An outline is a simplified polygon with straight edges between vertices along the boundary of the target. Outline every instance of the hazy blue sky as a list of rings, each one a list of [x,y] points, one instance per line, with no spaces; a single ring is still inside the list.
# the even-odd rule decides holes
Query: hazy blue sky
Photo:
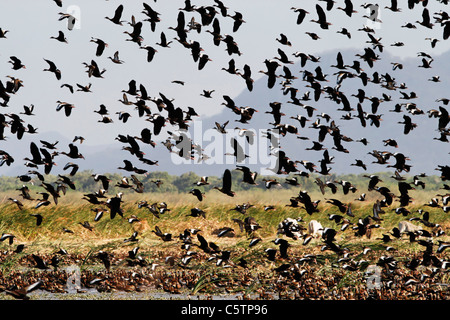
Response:
[[[156,97],[160,91],[174,99],[176,104],[182,107],[192,106],[204,116],[221,112],[221,99],[206,99],[200,96],[203,89],[216,90],[214,97],[220,97],[224,94],[235,96],[245,89],[245,83],[221,70],[233,57],[239,69],[245,64],[251,65],[254,80],[262,76],[256,71],[264,69],[263,59],[275,57],[280,44],[276,41],[280,33],[286,34],[292,43],[292,48],[282,48],[290,54],[299,51],[315,54],[325,51],[351,47],[362,48],[368,39],[365,33],[355,31],[369,22],[362,16],[368,12],[354,3],[357,14],[350,18],[338,9],[328,13],[328,19],[332,24],[326,32],[308,20],[317,19],[314,1],[275,1],[269,0],[247,1],[224,1],[230,12],[238,11],[243,13],[245,22],[237,33],[232,33],[232,19],[220,17],[222,33],[233,35],[243,55],[230,57],[226,52],[224,44],[218,47],[212,45],[212,36],[204,31],[212,27],[204,27],[202,34],[190,33],[189,38],[200,42],[205,51],[212,59],[202,72],[198,72],[189,51],[174,40],[169,49],[154,46],[163,30],[170,41],[175,35],[175,31],[166,29],[176,25],[177,9],[185,6],[183,1],[148,1],[149,5],[162,16],[153,34],[148,22],[144,22],[143,35],[143,45],[153,45],[158,51],[152,63],[145,62],[146,52],[138,49],[137,44],[124,40],[129,37],[122,32],[131,30],[130,25],[118,26],[105,19],[106,15],[112,17],[120,1],[64,1],[63,8],[58,8],[53,1],[3,1],[0,13],[1,28],[11,31],[7,34],[8,39],[0,39],[0,61],[3,83],[7,74],[23,79],[24,87],[10,101],[10,110],[21,110],[22,105],[35,104],[36,115],[31,122],[42,131],[57,130],[68,136],[85,135],[87,144],[105,143],[125,126],[118,121],[107,126],[96,122],[100,116],[91,112],[103,103],[113,112],[131,109],[118,102],[131,79],[145,85],[151,96]],[[405,1],[402,13],[393,13],[388,10],[380,10],[381,28],[376,30],[376,36],[381,37],[386,50],[401,57],[413,57],[419,51],[430,51],[430,43],[423,38],[430,37],[442,38],[440,28],[429,30],[419,25],[414,32],[399,26],[421,19],[421,4],[413,11],[407,10]],[[122,19],[130,22],[132,14],[139,21],[145,18],[141,1],[126,1]],[[89,62],[92,58],[105,70],[104,79],[88,78],[82,62]],[[58,12],[65,12],[69,9],[79,16],[80,29],[67,30],[66,21],[58,21]],[[55,112],[57,100],[72,102],[76,106],[70,118]],[[92,83],[92,93],[77,92],[71,95],[66,88],[59,88],[62,83],[86,85]],[[54,61],[62,73],[62,79],[58,82],[53,74],[41,71],[48,66],[43,58]],[[96,45],[90,42],[91,37],[101,38],[109,44],[101,58],[95,56]],[[290,7],[302,7],[310,12],[302,25],[296,25],[296,15]],[[12,54],[22,59],[27,68],[15,72],[7,62]],[[117,49],[120,53],[120,58],[126,62],[122,65],[115,65],[108,59]],[[449,49],[449,42],[441,41],[433,51],[435,56]],[[64,31],[69,44],[61,43],[48,37],[57,35],[59,30]],[[352,33],[352,41],[335,32],[346,26]],[[443,6],[431,0],[428,6],[430,13],[438,12]],[[306,31],[317,33],[323,38],[315,42],[306,35]],[[193,17],[200,21],[198,13],[186,13],[186,21]],[[183,87],[171,83],[176,78],[187,82]],[[212,1],[192,1],[196,6],[212,4]],[[134,116],[129,122],[128,128],[142,120]],[[405,47],[389,47],[396,41],[405,42]],[[343,1],[337,1],[334,7],[343,6]],[[381,1],[379,6],[383,8],[387,1]],[[319,2],[324,8],[325,2]]]
[[[218,15],[222,34],[231,34],[242,52],[241,56],[227,54],[224,42],[219,47],[213,44],[212,35],[206,32],[212,26],[204,26],[200,35],[192,30],[188,35],[188,39],[198,41],[206,54],[212,59],[202,71],[198,70],[189,50],[173,39],[176,35],[175,31],[167,28],[176,26],[179,9],[184,7],[184,1],[146,1],[154,10],[160,13],[161,22],[157,23],[156,32],[151,32],[149,23],[144,21],[142,35],[144,39],[142,45],[150,45],[158,50],[152,63],[146,62],[146,51],[139,49],[137,44],[126,40],[129,36],[123,31],[132,31],[131,25],[118,26],[104,18],[112,17],[119,4],[124,3],[123,20],[130,21],[133,14],[137,22],[145,19],[142,1],[63,1],[63,8],[58,7],[53,1],[10,1],[2,1],[0,13],[0,28],[8,30],[7,39],[0,39],[0,78],[5,84],[8,75],[20,78],[25,86],[12,96],[9,105],[2,112],[22,113],[22,105],[35,104],[35,117],[23,116],[24,120],[36,127],[40,133],[56,131],[70,139],[77,135],[86,137],[85,146],[94,146],[114,143],[114,139],[119,134],[137,135],[144,126],[151,127],[150,123],[139,117],[132,106],[126,106],[118,101],[132,79],[145,86],[150,96],[157,97],[161,92],[185,111],[190,105],[203,117],[218,114],[224,109],[222,95],[235,97],[247,89],[243,80],[222,70],[231,58],[235,59],[237,68],[241,69],[246,63],[251,67],[253,80],[265,76],[257,71],[265,69],[264,60],[277,56],[277,49],[281,48],[295,61],[294,52],[299,51],[316,55],[351,48],[358,52],[369,46],[367,33],[356,31],[366,25],[376,28],[374,37],[381,38],[385,51],[395,56],[397,61],[416,57],[419,51],[429,52],[435,58],[450,49],[450,41],[442,41],[442,29],[439,25],[430,30],[416,23],[421,18],[423,7],[417,4],[414,10],[409,10],[405,1],[398,1],[402,12],[395,13],[383,8],[391,1],[372,1],[380,6],[379,18],[383,23],[373,25],[365,16],[370,13],[360,6],[361,2],[354,1],[356,13],[350,18],[336,7],[344,6],[344,0],[337,0],[332,11],[326,11],[328,20],[331,24],[328,31],[309,21],[317,18],[315,4],[326,6],[324,1],[224,0],[230,14],[241,11],[245,22],[236,33],[232,31],[233,19]],[[88,77],[83,62],[89,63],[93,58],[101,69],[106,69],[103,79]],[[106,105],[115,123],[109,124],[98,123],[101,117],[92,111],[98,110],[100,104]],[[78,92],[71,94],[67,88],[59,88],[64,83],[85,85],[92,84],[92,93]],[[76,105],[71,116],[67,117],[61,112],[56,112],[57,100],[69,102]],[[60,11],[74,14],[78,19],[74,29],[69,32],[66,20],[58,21]],[[42,71],[48,66],[44,59],[53,60],[62,73],[62,79],[58,81],[52,73]],[[95,57],[96,44],[89,41],[92,37],[104,40],[108,46],[101,57]],[[432,16],[448,7],[436,1],[429,1],[427,8]],[[300,7],[310,11],[301,25],[296,24],[297,15],[291,7]],[[15,138],[11,134],[7,142],[0,142],[0,146],[29,149],[28,144],[15,143]],[[8,60],[13,55],[21,59],[27,69],[12,70]],[[118,111],[127,111],[133,115],[126,125],[117,119]],[[168,49],[157,46],[162,31],[172,43]],[[61,43],[49,37],[57,35],[59,30],[64,32],[69,44]],[[275,40],[284,33],[292,43],[291,47],[283,46]],[[121,59],[126,62],[121,65],[114,64],[108,58],[118,51]],[[201,16],[195,12],[185,12],[186,23],[193,17],[199,22]],[[215,90],[212,100],[199,95],[205,90]],[[338,33],[343,26],[351,32],[352,39]],[[213,1],[191,1],[195,6],[212,5]],[[307,35],[307,31],[316,33],[322,38],[316,42]],[[434,49],[426,38],[436,38],[441,40]],[[417,28],[413,30],[401,27],[410,21]],[[173,79],[187,82],[185,86],[173,84]],[[399,41],[405,43],[403,47],[390,46]],[[149,101],[148,105],[157,113],[154,104]],[[254,106],[262,110],[268,106]]]

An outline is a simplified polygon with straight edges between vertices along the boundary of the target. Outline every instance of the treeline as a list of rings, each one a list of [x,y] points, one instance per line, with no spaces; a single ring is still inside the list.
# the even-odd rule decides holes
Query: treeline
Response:
[[[359,193],[366,192],[369,180],[368,175],[362,174],[331,175],[327,176],[323,176],[318,174],[312,174],[308,177],[298,176],[299,175],[258,176],[254,185],[242,182],[243,172],[236,170],[232,170],[232,182],[234,191],[248,190],[257,188],[266,189],[263,179],[269,180],[273,179],[279,182],[280,186],[274,188],[291,188],[305,190],[309,191],[314,190],[318,190],[318,186],[315,182],[317,177],[324,181],[349,181],[357,188]],[[188,192],[193,188],[201,188],[202,191],[208,191],[216,186],[221,187],[222,183],[222,177],[212,176],[207,177],[209,185],[198,187],[194,184],[202,178],[193,172],[190,172],[179,175],[171,175],[166,172],[151,172],[145,175],[135,175],[144,186],[144,192],[150,192],[154,193],[163,192],[177,192],[184,193]],[[84,193],[95,192],[102,188],[101,182],[94,180],[92,170],[78,172],[73,176],[64,176],[71,179],[75,186],[76,190]],[[32,189],[40,187],[42,182],[38,176],[32,175],[32,180],[28,182],[21,181],[18,177],[0,176],[0,192],[7,192],[18,189],[25,185]],[[115,174],[105,174],[110,180],[108,191],[110,195],[127,190],[118,185],[125,176],[128,180],[130,185],[134,185],[131,179],[131,174],[127,175]],[[375,173],[382,181],[377,185],[388,187],[394,192],[397,190],[397,182],[393,177],[393,172],[381,172]],[[425,189],[429,191],[439,190],[444,185],[439,176],[434,176],[420,177],[418,178],[425,183]],[[57,184],[61,177],[53,175],[45,175],[44,180],[46,183]],[[294,178],[296,176],[299,186],[294,186],[286,183],[286,179]],[[406,182],[413,183],[413,176],[404,175]],[[163,182],[159,186],[157,184],[158,181]],[[420,190],[422,186],[416,187]]]

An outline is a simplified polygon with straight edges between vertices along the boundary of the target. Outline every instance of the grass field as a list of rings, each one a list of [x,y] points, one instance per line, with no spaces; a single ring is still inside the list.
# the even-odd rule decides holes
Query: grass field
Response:
[[[94,221],[95,213],[90,209],[104,206],[91,204],[82,199],[83,194],[73,191],[60,198],[58,205],[52,204],[46,207],[34,208],[35,202],[25,202],[22,211],[8,199],[12,193],[4,193],[0,205],[0,232],[15,234],[14,245],[9,245],[7,240],[0,243],[0,250],[11,253],[3,257],[0,267],[3,281],[7,283],[17,275],[21,267],[26,266],[32,275],[36,271],[30,259],[30,254],[38,254],[49,258],[62,247],[75,258],[61,261],[60,267],[75,263],[83,268],[83,275],[89,279],[104,273],[104,267],[94,255],[100,251],[109,252],[117,258],[112,270],[119,273],[127,258],[127,253],[134,247],[139,246],[139,255],[149,262],[147,269],[153,280],[156,274],[170,282],[174,273],[183,272],[184,292],[214,294],[220,292],[258,294],[263,299],[265,291],[276,293],[277,298],[283,298],[283,292],[292,290],[288,285],[282,289],[276,287],[280,275],[273,270],[287,263],[300,266],[314,275],[310,280],[330,281],[338,275],[339,280],[334,285],[337,291],[365,285],[364,271],[368,264],[374,264],[383,256],[392,256],[405,264],[413,257],[422,256],[424,247],[418,243],[410,243],[407,236],[385,243],[380,239],[383,234],[389,234],[399,221],[421,216],[417,209],[422,209],[430,213],[430,221],[439,224],[446,233],[433,241],[448,241],[447,231],[450,226],[447,214],[441,209],[424,206],[437,192],[411,191],[411,195],[414,200],[408,207],[410,213],[407,217],[395,213],[396,204],[386,207],[379,228],[373,229],[371,238],[355,236],[355,232],[352,228],[360,218],[371,216],[374,200],[383,198],[377,192],[368,192],[366,201],[356,201],[358,193],[343,195],[340,191],[335,195],[312,190],[309,194],[313,200],[321,200],[319,204],[320,212],[310,215],[302,208],[288,207],[289,199],[296,196],[299,190],[271,189],[263,190],[242,191],[232,198],[213,190],[207,192],[205,200],[200,202],[190,194],[166,193],[124,193],[122,200],[123,217],[117,216],[112,220],[107,211],[99,221]],[[340,255],[328,250],[322,251],[323,241],[320,237],[303,246],[301,238],[296,240],[277,234],[277,225],[287,217],[302,218],[301,226],[307,227],[309,220],[318,220],[324,228],[328,227],[337,230],[336,243],[348,249],[355,260],[362,259],[361,251],[369,246],[373,253],[367,257],[367,263],[356,272],[341,269]],[[171,256],[181,259],[184,252],[181,248],[182,241],[176,237],[188,228],[200,229],[205,239],[218,245],[222,251],[229,250],[231,254],[230,260],[236,265],[242,257],[249,262],[249,268],[245,270],[217,267],[215,262],[209,262],[209,256],[194,246],[197,255],[186,268],[177,269],[177,265],[154,274],[150,266],[168,267],[165,258]],[[346,217],[354,224],[344,231],[339,231],[341,226],[329,219],[329,214],[341,214],[337,208],[325,202],[330,198],[336,198],[346,203],[352,203],[354,217]],[[253,235],[263,239],[256,247],[249,248],[250,237],[232,219],[243,219],[249,216],[254,217],[261,227]],[[279,247],[272,241],[279,237],[289,241],[289,258],[267,261],[265,249]],[[145,208],[138,208],[138,203],[145,199],[149,204],[165,202],[170,210],[156,218]],[[163,241],[153,233],[155,226],[173,235],[173,241]],[[229,237],[218,237],[217,230],[224,227],[234,228],[234,235]],[[189,216],[190,209],[198,206],[206,212],[206,218]],[[232,210],[236,205],[248,202],[253,205],[245,214]],[[317,255],[314,266],[298,262],[307,254]],[[160,280],[155,287],[171,293],[181,293],[168,288],[164,281]],[[25,250],[15,256],[11,254],[17,244],[25,244]],[[34,212],[43,215],[43,223],[37,227]],[[138,242],[125,242],[136,230]],[[439,279],[439,283],[450,283],[445,271]],[[94,230],[88,230],[79,224],[88,221]],[[140,221],[129,223],[128,218],[134,214]],[[438,256],[445,262],[448,254],[444,252]],[[386,246],[392,246],[396,251],[386,252]],[[418,221],[412,223],[431,231]],[[273,210],[264,211],[266,205],[274,206]],[[325,291],[323,298],[330,298],[330,291]],[[63,228],[70,229],[73,233],[64,232]],[[117,291],[127,290],[116,286]],[[194,244],[199,242],[193,237]]]
[[[337,224],[327,218],[331,214],[341,214],[337,208],[327,203],[325,199],[336,198],[345,203],[352,203],[354,218],[347,217],[356,224],[358,218],[372,215],[372,207],[375,200],[384,198],[375,192],[367,194],[366,201],[356,201],[359,195],[350,192],[348,195],[314,192],[309,193],[313,200],[322,200],[319,204],[320,212],[309,215],[304,209],[288,207],[289,199],[298,195],[291,190],[272,189],[265,191],[260,190],[250,191],[242,191],[234,197],[228,197],[214,190],[208,191],[204,201],[200,202],[190,194],[168,193],[148,194],[126,193],[122,199],[123,218],[118,216],[111,220],[107,211],[99,222],[94,221],[95,214],[90,208],[101,207],[107,210],[106,206],[93,205],[82,199],[83,193],[71,192],[60,198],[58,205],[52,204],[46,207],[34,208],[35,203],[24,202],[25,206],[22,211],[13,203],[7,200],[11,193],[2,195],[0,205],[0,232],[5,233],[14,233],[16,242],[25,242],[30,244],[60,241],[95,245],[97,243],[129,236],[135,230],[139,232],[142,241],[155,242],[160,240],[151,232],[156,224],[164,231],[177,235],[187,228],[201,229],[205,235],[210,235],[215,230],[221,227],[231,227],[236,229],[236,240],[246,240],[246,234],[239,232],[239,226],[231,219],[243,219],[247,216],[253,216],[262,227],[258,232],[259,236],[269,239],[275,239],[277,224],[287,217],[295,218],[302,217],[305,227],[311,219],[319,221],[324,227],[338,228]],[[440,208],[432,208],[425,205],[435,194],[434,192],[412,191],[413,202],[407,207],[411,214],[406,217],[392,212],[396,207],[395,202],[384,210],[382,226],[373,233],[375,238],[382,233],[387,233],[401,221],[420,216],[418,209],[429,211],[432,221],[441,225],[445,230],[450,224],[447,220],[447,214]],[[160,219],[156,218],[145,208],[137,208],[140,200],[146,200],[149,204],[166,202],[170,210],[160,215]],[[206,212],[206,219],[189,217],[190,208],[199,207]],[[233,210],[236,205],[248,202],[255,206],[248,209],[245,215]],[[38,213],[44,217],[41,226],[36,226],[36,218],[30,215]],[[95,228],[91,232],[78,224],[87,221]],[[130,224],[126,219],[133,215],[137,216],[141,222]],[[264,211],[265,205],[272,205],[276,209]],[[63,233],[63,227],[72,230],[74,234]],[[223,239],[214,239],[219,242]],[[8,245],[0,243],[4,247]]]

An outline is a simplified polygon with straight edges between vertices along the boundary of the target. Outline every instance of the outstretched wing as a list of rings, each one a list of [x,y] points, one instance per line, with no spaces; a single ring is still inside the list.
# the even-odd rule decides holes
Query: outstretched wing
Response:
[[[231,173],[229,169],[227,169],[224,171],[223,180],[223,189],[226,190],[231,191],[232,182],[232,178]]]

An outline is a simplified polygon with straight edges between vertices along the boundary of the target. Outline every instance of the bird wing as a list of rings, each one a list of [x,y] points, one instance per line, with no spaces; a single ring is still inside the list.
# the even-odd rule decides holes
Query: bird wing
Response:
[[[429,12],[427,8],[424,8],[422,14],[423,22],[422,20],[423,24],[424,24],[428,25],[430,23],[430,19]]]
[[[117,21],[121,18],[123,10],[123,5],[120,5],[116,8],[115,13],[113,19],[113,20],[117,20]]]
[[[236,139],[235,138],[231,138],[231,145],[234,150],[236,157],[238,160],[238,161],[242,158],[243,154],[243,149]]]
[[[49,66],[51,70],[55,70],[57,69],[55,63],[49,60],[45,59],[44,59],[49,65]]]
[[[197,239],[198,239],[200,243],[200,247],[205,248],[207,248],[209,246],[207,241],[206,240],[202,235],[198,234],[197,235]]]
[[[41,155],[37,146],[34,142],[31,142],[30,145],[30,149],[33,159],[32,159],[34,163],[41,163],[42,161]]]
[[[223,180],[223,189],[229,191],[231,191],[232,179],[231,173],[229,169],[227,169],[224,171]]]
[[[321,22],[325,22],[326,20],[326,15],[323,9],[320,5],[316,4],[316,9],[318,16],[318,20]]]

